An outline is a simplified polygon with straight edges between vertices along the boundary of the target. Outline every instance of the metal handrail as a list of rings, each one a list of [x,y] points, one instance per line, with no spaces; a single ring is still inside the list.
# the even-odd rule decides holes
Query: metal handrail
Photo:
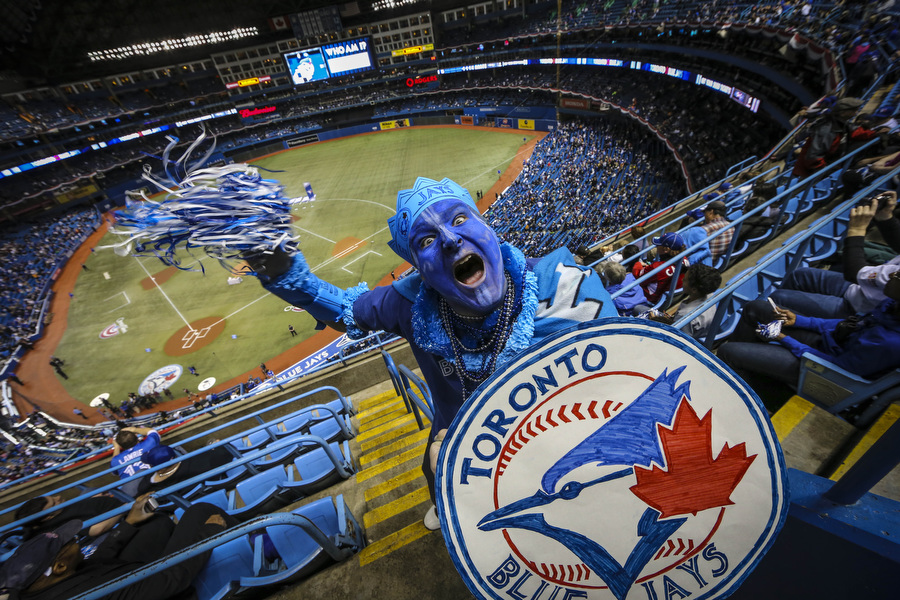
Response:
[[[334,560],[339,562],[346,559],[356,551],[355,547],[341,548],[306,516],[293,513],[275,513],[269,515],[258,517],[248,522],[221,532],[162,558],[156,560],[125,575],[118,577],[76,597],[72,600],[98,600],[174,565],[214,549],[224,543],[270,526],[287,525],[300,527]]]

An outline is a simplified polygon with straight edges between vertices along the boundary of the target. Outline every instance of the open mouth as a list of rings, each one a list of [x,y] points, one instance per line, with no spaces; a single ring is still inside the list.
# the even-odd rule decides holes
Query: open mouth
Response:
[[[482,259],[478,256],[474,254],[470,254],[454,264],[454,276],[462,285],[471,286],[478,284],[485,276],[484,264]]]

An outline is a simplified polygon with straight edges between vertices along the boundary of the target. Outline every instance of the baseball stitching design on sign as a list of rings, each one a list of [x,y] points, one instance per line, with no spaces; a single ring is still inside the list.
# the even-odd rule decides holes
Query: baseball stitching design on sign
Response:
[[[669,597],[719,598],[732,592],[769,548],[786,516],[786,479],[781,451],[764,409],[744,384],[693,341],[670,328],[635,320],[611,319],[576,327],[548,338],[499,370],[471,398],[457,416],[442,447],[438,468],[438,503],[443,532],[453,560],[471,591],[481,598],[656,600]]]

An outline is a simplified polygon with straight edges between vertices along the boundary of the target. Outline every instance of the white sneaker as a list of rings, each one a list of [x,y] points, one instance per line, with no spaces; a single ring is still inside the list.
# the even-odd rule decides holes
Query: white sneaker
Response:
[[[439,518],[436,511],[436,506],[432,505],[432,506],[429,510],[424,517],[423,521],[424,525],[427,529],[432,531],[440,529],[441,526]]]

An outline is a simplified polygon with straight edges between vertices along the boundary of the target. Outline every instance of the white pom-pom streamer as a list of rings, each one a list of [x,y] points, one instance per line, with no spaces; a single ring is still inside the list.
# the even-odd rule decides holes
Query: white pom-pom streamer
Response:
[[[212,148],[191,168],[185,167],[189,156],[206,136],[204,132],[176,162],[170,162],[168,157],[178,140],[172,138],[162,157],[163,169],[169,180],[158,178],[146,166],[143,178],[167,194],[162,201],[151,200],[141,192],[142,202],[127,201],[125,210],[115,212],[116,224],[109,231],[125,236],[120,242],[102,248],[112,248],[118,255],[155,256],[165,264],[186,270],[195,270],[182,266],[182,254],[193,256],[193,251],[199,250],[219,261],[228,271],[237,272],[236,265],[248,256],[271,252],[280,247],[291,256],[298,251],[298,237],[293,234],[290,206],[296,201],[284,195],[284,188],[278,181],[261,177],[257,168],[246,164],[233,164],[209,168],[200,168],[212,153]]]

